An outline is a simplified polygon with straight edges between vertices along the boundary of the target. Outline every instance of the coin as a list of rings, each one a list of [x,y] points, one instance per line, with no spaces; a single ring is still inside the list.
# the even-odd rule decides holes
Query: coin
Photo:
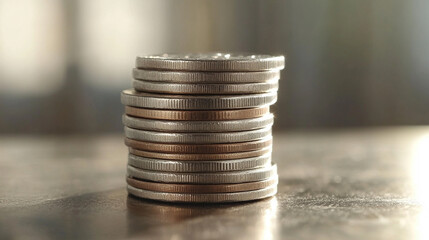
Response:
[[[245,158],[261,156],[272,151],[271,145],[270,147],[263,148],[259,150],[250,151],[246,152],[228,153],[203,154],[194,154],[172,153],[163,153],[157,152],[143,151],[131,148],[128,150],[131,154],[143,157],[153,158],[160,159],[166,159],[182,161],[194,161],[203,160],[207,161],[212,160],[225,160]]]
[[[159,132],[133,129],[128,127],[124,127],[125,137],[133,139],[143,141],[155,142],[172,143],[190,143],[197,144],[220,143],[247,142],[257,140],[271,135],[271,126],[264,128],[253,130],[237,132],[217,133],[181,133]]]
[[[232,132],[252,130],[272,126],[273,122],[273,114],[267,114],[257,118],[239,120],[217,121],[177,121],[157,120],[141,118],[137,118],[125,115],[123,115],[122,121],[124,125],[131,128],[138,129],[153,131],[170,132],[217,132]]]
[[[269,113],[269,106],[260,107],[247,109],[231,110],[216,110],[208,111],[198,110],[194,111],[190,110],[186,111],[164,110],[142,108],[138,108],[127,106],[125,106],[125,112],[127,115],[144,118],[158,119],[169,120],[182,120],[195,121],[202,120],[206,121],[229,120],[233,120],[253,118],[259,117]]]
[[[231,95],[195,95],[191,96],[187,95],[167,95],[138,92],[132,89],[124,90],[121,95],[121,100],[122,104],[130,106],[146,108],[165,109],[181,109],[198,110],[221,109],[234,109],[258,107],[274,104],[277,99],[277,92],[275,91],[265,93],[255,94]]]
[[[143,69],[183,70],[190,71],[231,71],[235,72],[242,71],[257,71],[272,70],[274,69],[279,70],[283,69],[285,60],[283,56],[258,55],[250,54],[218,53],[208,53],[204,54],[167,54],[144,56],[138,56],[136,59],[136,67]]]
[[[257,168],[265,166],[271,162],[271,153],[256,157],[221,161],[222,160],[212,161],[182,161],[166,160],[141,157],[135,155],[129,154],[128,161],[128,165],[141,169],[154,171],[173,172],[206,172],[204,173],[213,172],[220,172],[239,171]]]
[[[275,195],[277,191],[277,186],[271,186],[266,188],[250,191],[239,192],[229,193],[216,193],[200,194],[178,193],[157,192],[153,191],[144,190],[140,189],[127,185],[127,191],[131,194],[140,197],[155,200],[170,202],[214,202],[218,203],[223,202],[235,202],[248,201],[266,198],[270,197]]]
[[[152,182],[130,178],[127,178],[127,183],[131,186],[140,189],[159,192],[182,193],[227,193],[249,191],[265,188],[273,185],[277,185],[278,181],[278,175],[273,177],[265,180],[254,182],[231,184],[201,184],[197,185],[193,184],[169,184]]]
[[[264,92],[276,91],[278,88],[278,80],[265,82],[253,83],[229,84],[189,84],[175,83],[157,82],[138,80],[133,80],[132,82],[135,90],[145,92],[159,93],[178,94],[188,94],[192,95],[205,94],[217,94],[219,95],[236,94],[265,93]]]
[[[133,68],[133,77],[136,79],[158,82],[192,83],[252,83],[269,81],[276,80],[280,79],[280,72],[277,70],[273,70],[257,72],[197,72],[175,71],[161,71],[141,69]]]
[[[258,150],[271,146],[272,142],[272,136],[270,135],[266,137],[258,140],[246,142],[239,143],[217,144],[174,144],[158,143],[142,141],[134,140],[129,138],[125,138],[124,143],[128,146],[135,149],[157,152],[175,153],[179,154],[183,153],[202,154],[230,153],[244,152]]]
[[[203,173],[183,173],[165,172],[145,170],[141,169],[128,165],[127,168],[127,173],[129,177],[157,182],[174,183],[187,183],[210,184],[242,183],[249,182],[261,181],[266,179],[271,178],[277,175],[277,167],[275,164],[270,166],[250,170],[240,171],[225,172]]]

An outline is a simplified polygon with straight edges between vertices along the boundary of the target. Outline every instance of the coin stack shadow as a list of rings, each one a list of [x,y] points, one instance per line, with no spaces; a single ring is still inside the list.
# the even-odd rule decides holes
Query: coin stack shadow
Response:
[[[280,70],[284,68],[284,56],[229,54],[212,54],[174,55],[168,54],[137,57],[136,66],[133,70],[133,89],[124,90],[121,95],[121,100],[125,107],[125,114],[123,120],[125,135],[125,143],[129,148],[127,172],[127,189],[130,194],[149,199],[172,202],[234,202],[254,200],[273,196],[277,191],[278,178],[276,165],[271,162],[272,141],[271,128],[274,116],[269,112],[269,106],[276,102]]]

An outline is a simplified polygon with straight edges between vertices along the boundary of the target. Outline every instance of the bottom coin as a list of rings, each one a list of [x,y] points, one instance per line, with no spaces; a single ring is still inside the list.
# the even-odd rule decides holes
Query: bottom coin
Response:
[[[274,176],[273,178],[255,182],[232,184],[192,184],[169,184],[140,180],[131,178],[127,178],[127,183],[131,186],[139,189],[158,192],[177,193],[192,193],[196,194],[207,193],[228,193],[250,191],[266,188],[278,184],[278,176]]]
[[[252,191],[239,192],[229,193],[221,193],[201,194],[179,193],[173,193],[150,191],[136,188],[132,186],[128,185],[127,187],[128,193],[138,197],[155,200],[170,202],[190,202],[211,203],[234,202],[248,201],[261,199],[273,196],[277,193],[277,185],[272,186],[265,188]]]
[[[225,184],[240,183],[261,181],[267,179],[272,178],[277,175],[277,167],[274,163],[273,165],[265,167],[254,169],[242,171],[222,172],[200,173],[181,173],[145,170],[141,169],[128,165],[127,170],[128,176],[139,179],[143,179],[155,182],[178,183],[210,184]]]

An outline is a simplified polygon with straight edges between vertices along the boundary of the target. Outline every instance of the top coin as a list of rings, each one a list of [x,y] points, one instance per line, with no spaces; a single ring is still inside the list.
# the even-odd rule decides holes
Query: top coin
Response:
[[[280,70],[284,68],[285,60],[284,56],[257,55],[247,54],[225,53],[201,53],[199,54],[164,54],[158,55],[138,56],[136,59],[136,67],[140,69],[152,69],[171,70],[194,71],[229,71],[233,72],[244,71],[263,71],[277,69],[275,70]]]

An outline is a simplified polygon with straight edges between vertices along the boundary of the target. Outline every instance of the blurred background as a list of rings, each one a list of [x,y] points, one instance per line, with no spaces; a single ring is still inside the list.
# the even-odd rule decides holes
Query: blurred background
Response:
[[[45,134],[122,132],[121,117],[123,107],[120,102],[120,90],[131,87],[131,72],[136,55],[170,52],[238,51],[287,55],[287,63],[280,83],[279,100],[274,109],[276,117],[275,130],[429,124],[429,1],[374,0],[296,0],[272,1],[226,0],[209,1],[195,0],[143,0],[0,0],[0,134]]]

